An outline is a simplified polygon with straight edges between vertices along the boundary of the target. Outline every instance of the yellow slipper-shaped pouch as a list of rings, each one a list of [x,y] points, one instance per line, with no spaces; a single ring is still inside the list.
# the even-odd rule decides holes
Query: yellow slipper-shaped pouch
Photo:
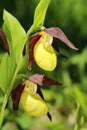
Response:
[[[25,81],[25,83],[24,81],[25,87],[21,95],[20,102],[21,103],[24,110],[30,115],[37,117],[41,117],[47,115],[48,111],[48,108],[45,102],[40,96],[37,92],[36,94],[37,89],[37,85],[34,83],[29,81]]]
[[[20,101],[22,105],[24,110],[30,115],[37,117],[41,117],[47,115],[48,109],[46,104],[45,103],[38,94],[32,95],[32,96],[26,92],[23,92],[21,96],[21,100]]]
[[[50,35],[43,32],[41,37],[37,42],[34,47],[34,58],[36,62],[39,67],[45,70],[50,71],[54,70],[57,64],[57,57],[54,49],[51,44],[52,44],[53,39],[51,35],[50,37]]]

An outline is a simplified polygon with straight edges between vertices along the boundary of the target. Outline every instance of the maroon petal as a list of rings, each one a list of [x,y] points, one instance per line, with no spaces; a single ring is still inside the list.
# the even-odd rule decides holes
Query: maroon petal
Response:
[[[62,83],[61,83],[48,77],[44,75],[43,80],[43,85],[60,85],[60,86],[64,84]]]
[[[78,50],[78,48],[77,48],[73,45],[74,44],[69,41],[71,40],[69,40],[61,29],[57,27],[50,27],[52,28],[48,28],[44,30],[45,32],[53,36],[54,37],[59,39],[63,42],[68,46],[73,49]]]
[[[19,103],[21,95],[25,86],[25,85],[20,84],[12,91],[12,95],[11,95],[13,103],[13,109],[16,111],[18,108]]]
[[[41,97],[44,101],[44,97],[42,92],[39,86],[37,88],[37,92]],[[52,121],[52,117],[49,111],[47,114],[47,115],[50,120],[51,121]]]
[[[48,111],[47,115],[50,120],[51,121],[52,121],[52,117],[50,113]]]
[[[29,55],[28,65],[31,69],[31,67],[34,62],[34,54],[33,53],[34,47],[36,43],[39,39],[41,36],[37,34],[38,35],[36,35],[30,40],[30,44]]]
[[[53,42],[52,45],[55,50],[59,52],[59,46],[58,46],[56,38],[53,38]]]
[[[4,49],[6,51],[9,53],[9,48],[6,36],[2,29],[0,29],[0,39],[2,40]]]
[[[40,86],[37,87],[37,92],[44,101],[44,97],[42,92],[40,88]]]
[[[62,85],[64,84],[60,83],[59,82],[48,77],[43,74],[35,74],[35,75],[28,77],[28,80],[37,84],[41,86],[44,85]]]
[[[60,52],[60,50],[58,46],[55,38],[53,38],[53,44],[52,45],[54,49],[58,52],[61,57],[65,59],[65,61],[68,60],[68,57]]]

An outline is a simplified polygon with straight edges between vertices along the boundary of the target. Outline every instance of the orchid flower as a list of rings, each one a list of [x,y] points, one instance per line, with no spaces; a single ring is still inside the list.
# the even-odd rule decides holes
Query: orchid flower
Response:
[[[30,115],[37,117],[41,117],[47,115],[50,120],[52,120],[52,118],[49,112],[48,107],[44,99],[44,97],[41,91],[40,86],[46,85],[50,84],[48,85],[58,85],[56,86],[60,85],[60,86],[64,84],[60,83],[59,82],[52,79],[42,74],[36,74],[32,76],[31,76],[26,79],[21,83],[12,91],[12,95],[13,105],[14,110],[17,110],[19,105],[19,101],[21,103],[24,110]]]
[[[56,68],[57,64],[57,55],[56,51],[59,50],[56,48],[58,48],[57,44],[55,42],[55,38],[56,38],[62,41],[63,42],[72,49],[78,50],[69,40],[60,28],[54,27],[50,27],[52,28],[47,28],[43,30],[38,32],[34,35],[33,36],[30,41],[29,59],[29,60],[28,64],[30,68],[34,62],[35,61],[38,66],[43,69],[48,71],[52,71]]]

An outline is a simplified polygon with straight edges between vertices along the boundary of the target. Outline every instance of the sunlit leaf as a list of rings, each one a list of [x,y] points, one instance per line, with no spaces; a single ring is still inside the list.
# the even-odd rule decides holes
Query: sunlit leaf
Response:
[[[0,79],[0,85],[1,89],[5,92],[6,89],[10,89],[9,88],[11,84],[11,82],[14,82],[11,80],[16,80],[13,78],[16,70],[17,68],[17,72],[21,67],[21,63],[23,63],[23,57],[22,53],[24,46],[24,42],[26,35],[25,31],[24,30],[16,18],[9,13],[5,10],[4,11],[3,16],[4,22],[3,26],[3,30],[6,35],[7,40],[9,45],[9,53],[10,53],[8,56],[7,52],[2,58],[0,66],[0,74],[1,72]]]
[[[10,57],[7,53],[5,54],[4,55],[2,58],[0,66],[0,87],[3,91],[4,93],[5,91],[5,90],[9,88],[10,83],[15,71],[16,65],[16,61],[15,63],[14,57]]]
[[[20,24],[17,19],[5,10],[4,9],[3,20],[4,18],[3,30],[5,31],[9,45],[10,49],[10,53],[13,53],[16,60],[17,64],[19,63],[19,58],[23,57],[22,56],[22,53],[21,53],[24,47],[24,43],[25,45],[24,41],[26,36],[26,32],[25,31]]]
[[[30,27],[27,33],[27,38],[28,36],[27,41],[29,38],[30,34],[35,32],[36,31],[41,30],[41,29],[43,26],[46,14],[46,12],[50,3],[50,0],[40,0],[40,1],[36,8],[34,15],[33,26],[32,24],[31,29]]]
[[[35,11],[34,18],[34,24],[41,26],[40,25],[42,26],[44,23],[46,12],[48,8],[50,1],[51,0],[40,0],[40,1]]]
[[[75,97],[81,106],[85,114],[87,114],[87,107],[85,98],[83,94],[80,90],[79,88],[75,87],[74,86],[74,90],[73,88],[75,95]]]

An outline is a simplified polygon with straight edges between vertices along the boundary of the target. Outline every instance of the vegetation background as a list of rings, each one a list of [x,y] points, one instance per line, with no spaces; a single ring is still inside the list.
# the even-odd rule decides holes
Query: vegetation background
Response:
[[[52,0],[50,5],[48,9],[45,21],[45,27],[50,27],[55,26],[60,27],[79,50],[77,52],[70,49],[64,45],[59,40],[58,42],[59,48],[60,46],[60,51],[65,54],[69,57],[68,61],[66,63],[59,55],[58,60],[58,65],[55,71],[51,72],[45,72],[47,75],[57,80],[65,83],[67,87],[59,87],[49,86],[51,87],[45,86],[42,89],[42,90],[44,94],[46,101],[48,104],[50,113],[51,113],[53,118],[53,122],[50,122],[48,118],[47,117],[39,118],[35,118],[28,115],[21,109],[16,112],[13,111],[11,103],[9,103],[9,109],[7,112],[7,114],[1,130],[11,130],[9,129],[16,130],[87,130],[87,1],[85,0]],[[3,21],[2,17],[3,13],[3,9],[5,9],[8,11],[17,18],[25,29],[27,31],[30,26],[32,25],[34,12],[35,9],[37,4],[38,4],[39,0],[14,0],[10,1],[6,0],[1,0],[0,3],[0,28],[2,25]],[[36,65],[33,67],[34,73],[43,70],[38,69]],[[0,107],[2,103],[2,94],[0,90]],[[0,40],[0,53],[2,50],[2,44]]]

